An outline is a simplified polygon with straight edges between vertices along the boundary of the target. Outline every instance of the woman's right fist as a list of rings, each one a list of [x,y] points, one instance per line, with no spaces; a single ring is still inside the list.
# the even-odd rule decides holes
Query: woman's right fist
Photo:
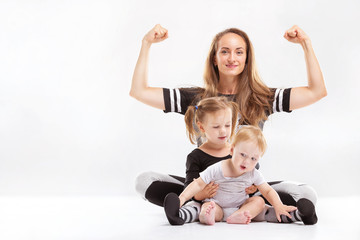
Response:
[[[168,38],[168,30],[164,28],[159,24],[158,24],[152,29],[144,36],[143,41],[145,41],[148,43],[155,43],[160,42]]]

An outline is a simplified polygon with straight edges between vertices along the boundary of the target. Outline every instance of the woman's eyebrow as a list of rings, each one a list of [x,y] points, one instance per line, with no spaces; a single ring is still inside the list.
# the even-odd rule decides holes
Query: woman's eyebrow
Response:
[[[231,49],[228,47],[222,47],[219,49]],[[236,48],[236,50],[241,49],[245,49],[243,47],[240,47]]]

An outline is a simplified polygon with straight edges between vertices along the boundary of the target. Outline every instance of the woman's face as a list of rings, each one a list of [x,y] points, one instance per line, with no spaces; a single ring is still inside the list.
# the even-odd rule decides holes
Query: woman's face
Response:
[[[214,64],[217,65],[219,71],[220,79],[226,77],[231,77],[238,76],[244,69],[247,56],[246,53],[246,43],[242,37],[234,33],[228,33],[222,36],[218,42],[218,48],[215,56],[215,60]]]

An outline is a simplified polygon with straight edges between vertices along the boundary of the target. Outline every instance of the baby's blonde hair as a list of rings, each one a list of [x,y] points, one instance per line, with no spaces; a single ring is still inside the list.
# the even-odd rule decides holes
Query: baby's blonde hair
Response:
[[[187,134],[192,144],[195,144],[197,140],[199,134],[196,130],[194,124],[195,119],[195,123],[200,122],[204,122],[206,114],[216,112],[220,110],[231,109],[232,113],[232,124],[231,133],[230,137],[232,137],[236,126],[238,114],[238,109],[237,104],[229,100],[225,97],[211,97],[200,100],[196,106],[189,106],[185,114],[185,119]]]
[[[234,136],[232,140],[232,146],[234,146],[240,142],[246,141],[250,141],[255,143],[258,147],[261,152],[261,156],[265,153],[267,146],[266,140],[260,128],[255,126],[249,125],[245,125],[247,126],[242,126],[239,130]]]

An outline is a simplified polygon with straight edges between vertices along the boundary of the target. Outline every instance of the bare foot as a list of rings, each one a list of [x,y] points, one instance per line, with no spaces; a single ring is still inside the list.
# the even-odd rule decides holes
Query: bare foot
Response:
[[[214,202],[210,202],[207,206],[206,205],[204,210],[203,208],[199,216],[199,221],[202,223],[209,225],[214,225],[215,223],[215,204]]]
[[[236,212],[227,218],[227,223],[232,224],[249,224],[251,221],[251,216],[248,210],[243,212]]]

